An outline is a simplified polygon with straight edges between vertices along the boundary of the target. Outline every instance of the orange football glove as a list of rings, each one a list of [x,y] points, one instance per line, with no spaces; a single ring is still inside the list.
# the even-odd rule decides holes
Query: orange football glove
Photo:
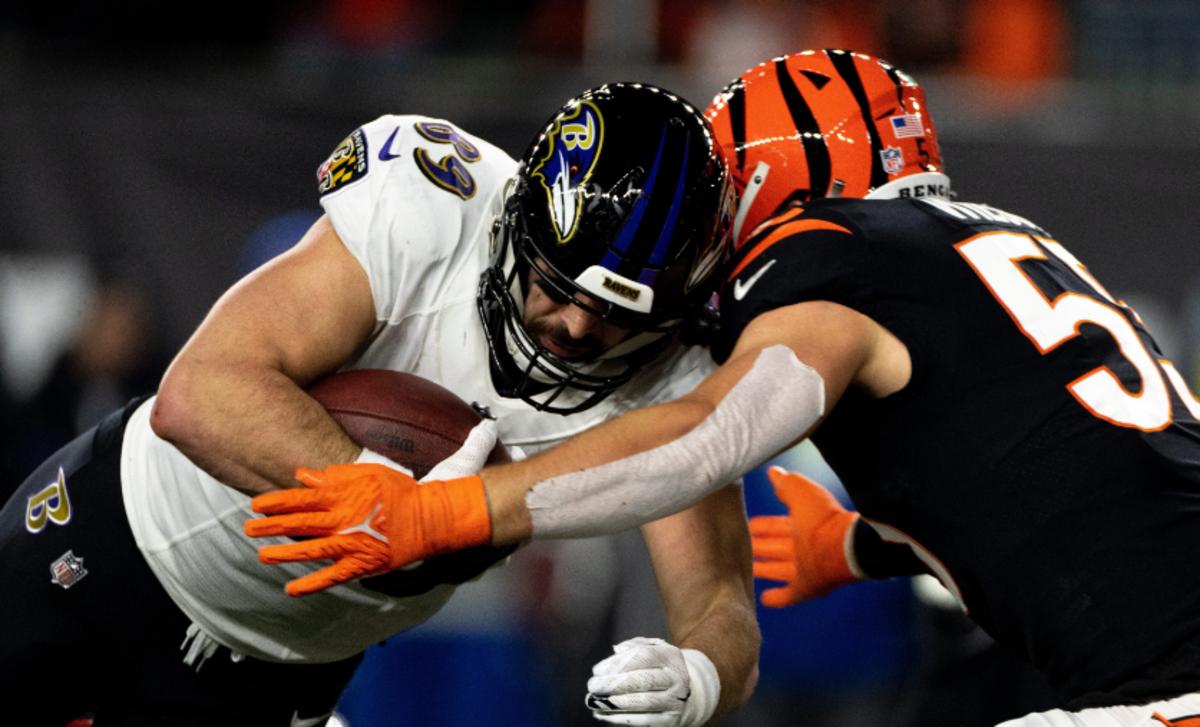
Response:
[[[750,519],[750,532],[752,537],[753,573],[755,577],[784,582],[785,586],[764,590],[760,600],[765,607],[781,608],[812,598],[823,596],[840,586],[861,579],[847,560],[846,543],[847,533],[859,518],[859,513],[848,511],[823,487],[800,474],[772,466],[767,473],[777,496],[788,508],[789,514],[781,516],[758,516]]]
[[[314,539],[291,543],[260,547],[259,558],[265,564],[332,559],[333,564],[288,583],[285,591],[294,597],[308,594],[362,577],[378,575],[430,556],[490,542],[491,524],[482,480],[477,476],[420,484],[408,475],[380,464],[333,465],[324,470],[298,469],[295,476],[305,487],[282,490],[259,495],[252,500],[253,511],[270,516],[246,521],[244,531],[252,537],[279,536],[310,536]]]

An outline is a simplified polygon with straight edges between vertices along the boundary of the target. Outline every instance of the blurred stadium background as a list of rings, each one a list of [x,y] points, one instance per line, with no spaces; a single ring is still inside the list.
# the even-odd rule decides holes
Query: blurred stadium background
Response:
[[[333,0],[169,3],[66,0],[56,3],[8,3],[0,11],[0,477],[0,490],[10,490],[42,458],[126,397],[153,387],[163,367],[219,294],[243,273],[291,244],[319,213],[313,170],[349,131],[384,112],[441,115],[519,155],[538,125],[567,98],[601,81],[642,80],[667,86],[702,107],[726,81],[767,56],[812,47],[848,47],[887,57],[925,85],[959,199],[985,201],[1035,219],[1059,237],[1113,290],[1132,302],[1195,386],[1200,378],[1200,260],[1195,247],[1200,206],[1200,5],[1190,0],[512,0]],[[662,632],[652,579],[636,536],[538,545],[460,594],[432,623],[376,649],[344,700],[344,720],[354,727],[393,725],[554,725],[591,723],[581,701],[590,664],[622,638]],[[948,610],[933,606],[906,581],[857,586],[801,608],[762,614],[764,638],[761,688],[730,725],[835,725],[882,721],[895,725],[986,725],[1053,700],[1047,688]],[[810,448],[784,458],[837,491],[837,482]],[[779,509],[759,473],[747,478],[752,512]]]

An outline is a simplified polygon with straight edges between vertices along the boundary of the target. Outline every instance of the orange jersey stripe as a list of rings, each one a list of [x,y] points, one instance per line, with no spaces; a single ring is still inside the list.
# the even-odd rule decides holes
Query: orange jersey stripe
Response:
[[[787,237],[807,231],[824,230],[836,231],[847,234],[852,234],[850,230],[835,223],[816,219],[807,219],[783,224],[770,233],[749,252],[728,276],[728,280],[732,280],[748,265],[761,254],[778,241]]]
[[[767,218],[761,222],[736,246],[735,251],[740,251],[741,248],[753,240],[761,228],[768,227],[777,227],[803,214],[805,210],[801,207],[796,207],[776,216]]]
[[[1168,727],[1195,727],[1200,726],[1200,716],[1192,715],[1173,719],[1169,719],[1154,711],[1152,718]]]

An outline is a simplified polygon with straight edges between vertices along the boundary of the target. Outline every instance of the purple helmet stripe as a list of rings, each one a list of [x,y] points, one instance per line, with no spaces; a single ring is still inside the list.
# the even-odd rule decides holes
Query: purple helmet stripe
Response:
[[[627,251],[640,225],[654,193],[658,173],[666,144],[667,128],[664,124],[659,144],[653,164],[647,178],[644,191],[635,203],[632,211],[624,224],[618,232],[613,244],[600,263],[602,267],[615,271],[621,259],[621,254]]]
[[[652,285],[663,263],[674,234],[681,208],[686,176],[688,171],[689,156],[687,152],[690,140],[686,135],[683,140],[684,150],[682,167],[677,178],[677,182],[670,208],[660,230],[659,237],[643,271],[638,277],[638,281],[648,285]]]

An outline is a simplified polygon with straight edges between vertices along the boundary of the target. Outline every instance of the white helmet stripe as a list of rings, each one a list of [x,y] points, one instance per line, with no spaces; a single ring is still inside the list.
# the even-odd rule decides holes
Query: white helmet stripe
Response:
[[[770,170],[769,165],[764,161],[759,161],[743,193],[734,219],[732,235],[735,241],[740,239],[740,233],[748,212],[753,203],[755,198],[765,182]]]

